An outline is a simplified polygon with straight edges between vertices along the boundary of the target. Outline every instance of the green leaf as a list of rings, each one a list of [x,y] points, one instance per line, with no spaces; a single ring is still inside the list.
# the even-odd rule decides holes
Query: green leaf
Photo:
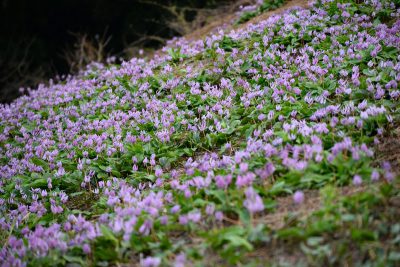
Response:
[[[278,181],[280,182],[276,182],[269,191],[270,194],[274,196],[274,195],[278,195],[284,193],[292,193],[292,192],[288,187],[287,189],[285,181]]]
[[[47,179],[43,178],[38,178],[40,179],[35,179],[31,184],[30,182],[29,187],[36,188],[40,188],[47,187]]]
[[[250,216],[249,212],[245,209],[238,208],[237,210],[236,208],[238,215],[239,213],[239,217],[242,222],[246,225],[250,223]]]
[[[297,227],[291,227],[293,228],[288,228],[279,230],[277,233],[278,237],[282,239],[289,239],[293,238],[298,239],[302,239],[304,236],[304,231],[301,229]]]
[[[111,241],[116,245],[118,245],[119,241],[118,240],[114,235],[112,231],[106,226],[105,225],[101,225],[100,228],[102,233],[105,238]]]
[[[253,246],[245,239],[239,236],[235,235],[229,235],[225,237],[225,240],[229,241],[229,245],[227,246],[236,247],[243,247],[250,251],[251,250],[253,249]]]
[[[308,241],[306,241],[308,246],[315,246],[320,245],[323,241],[323,237],[311,237],[306,240]]]
[[[72,263],[79,263],[81,267],[82,266],[85,265],[85,264],[82,258],[78,256],[64,255],[63,256],[63,257],[67,262]]]
[[[388,259],[391,261],[395,261],[399,262],[400,260],[400,252],[391,251],[389,254]]]
[[[377,239],[376,236],[376,234],[370,230],[358,229],[352,229],[351,231],[351,235],[352,239],[360,242],[367,241],[373,241]]]

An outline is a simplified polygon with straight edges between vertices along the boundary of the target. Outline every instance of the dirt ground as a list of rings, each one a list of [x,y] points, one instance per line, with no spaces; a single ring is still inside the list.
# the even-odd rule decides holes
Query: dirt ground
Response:
[[[249,0],[239,0],[234,4],[230,10],[226,13],[214,18],[212,22],[199,29],[195,30],[194,32],[189,34],[183,37],[189,40],[195,40],[203,38],[209,34],[216,31],[224,26],[227,26],[226,30],[242,28],[260,21],[265,20],[269,17],[273,15],[281,13],[289,9],[296,7],[301,7],[305,8],[309,6],[309,1],[305,0],[292,0],[286,1],[284,5],[279,8],[275,10],[265,12],[258,16],[251,19],[247,22],[239,25],[234,25],[233,21],[238,18],[236,12],[238,12],[241,5],[249,4]]]

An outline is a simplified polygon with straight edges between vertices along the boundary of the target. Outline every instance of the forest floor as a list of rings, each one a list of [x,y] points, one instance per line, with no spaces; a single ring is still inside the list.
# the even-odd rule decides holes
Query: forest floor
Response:
[[[234,7],[204,27],[171,42],[152,57],[134,58],[119,65],[94,64],[65,82],[42,87],[6,106],[0,106],[0,193],[0,237],[1,241],[0,266],[195,266],[397,266],[400,261],[400,113],[399,98],[400,59],[399,55],[400,3],[387,1],[361,3],[357,0],[316,2],[271,0],[244,12]]]

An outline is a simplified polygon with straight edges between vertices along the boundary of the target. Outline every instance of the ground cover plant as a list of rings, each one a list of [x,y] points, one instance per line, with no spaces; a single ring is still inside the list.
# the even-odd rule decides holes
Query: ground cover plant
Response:
[[[400,1],[330,1],[313,2],[309,8],[294,8],[233,30],[221,30],[195,42],[177,38],[151,59],[134,58],[119,65],[92,64],[78,75],[34,90],[10,104],[0,106],[0,229],[1,241],[0,262],[1,266],[48,266],[63,265],[78,266],[186,266],[343,265],[394,266],[400,261],[400,190],[397,176],[398,162],[376,160],[376,147],[394,133],[399,121],[400,43]]]
[[[272,0],[270,1],[259,1],[258,5],[250,6],[245,7],[242,11],[239,18],[237,19],[235,23],[238,24],[242,24],[259,15],[266,11],[274,10],[280,7],[284,4],[284,0]]]

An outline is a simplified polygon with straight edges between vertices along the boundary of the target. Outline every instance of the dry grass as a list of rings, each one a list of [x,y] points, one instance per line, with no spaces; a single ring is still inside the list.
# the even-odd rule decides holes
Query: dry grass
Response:
[[[258,16],[251,19],[247,22],[243,24],[238,25],[234,25],[234,20],[237,19],[237,13],[240,6],[251,3],[251,1],[245,0],[238,0],[229,10],[229,11],[216,17],[212,17],[213,21],[203,27],[196,30],[192,33],[185,35],[184,37],[189,40],[194,40],[201,39],[213,32],[214,32],[223,27],[228,31],[234,29],[239,29],[244,28],[251,24],[257,23],[263,20],[265,20],[274,15],[279,14],[295,7],[301,7],[305,8],[309,6],[309,1],[305,0],[293,0],[287,1],[284,5],[279,8],[275,10],[265,12]]]
[[[70,210],[90,211],[93,209],[93,203],[95,203],[99,198],[99,196],[95,194],[89,192],[85,192],[85,193],[69,198],[69,199],[66,205]]]
[[[394,129],[389,129],[386,134],[379,139],[380,143],[375,147],[376,155],[375,163],[378,165],[383,162],[386,161],[390,162],[394,171],[398,174],[400,173],[400,124],[397,124]]]
[[[291,1],[286,1],[284,5],[274,10],[268,11],[261,14],[260,15],[253,18],[247,22],[238,26],[238,28],[244,28],[251,24],[255,24],[260,22],[261,21],[265,20],[274,15],[280,14],[291,9],[297,7],[306,8],[310,5],[309,4],[310,1],[306,0],[289,0]]]
[[[323,204],[321,197],[318,190],[308,190],[304,191],[305,199],[302,204],[295,204],[292,197],[293,196],[279,197],[276,199],[277,203],[277,210],[273,213],[267,214],[263,216],[256,219],[255,222],[263,223],[267,225],[270,229],[274,230],[278,230],[283,228],[289,225],[291,220],[287,220],[290,214],[294,214],[297,220],[302,220],[306,218],[311,214],[321,208]],[[339,196],[348,196],[353,195],[366,190],[370,185],[364,185],[362,186],[348,186],[337,188]]]

